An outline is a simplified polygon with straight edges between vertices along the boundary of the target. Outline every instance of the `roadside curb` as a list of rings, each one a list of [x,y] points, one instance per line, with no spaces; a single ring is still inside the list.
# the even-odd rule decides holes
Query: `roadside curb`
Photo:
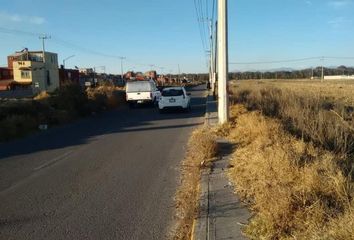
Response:
[[[209,213],[209,174],[210,174],[209,170],[204,169],[202,171],[200,185],[200,189],[199,210],[199,214],[198,218],[194,220],[192,228],[192,232],[191,239],[194,240],[205,239],[209,239],[208,236],[208,232],[209,232],[208,228],[209,224],[208,225]]]
[[[193,221],[191,240],[204,240],[209,239],[209,192],[209,181],[210,169],[201,169],[200,191],[199,208],[198,218]],[[217,116],[215,116],[215,106],[213,106],[216,102],[211,92],[209,90],[206,100],[205,126],[209,127],[213,125],[213,124],[217,125]],[[214,115],[213,113],[214,110]]]
[[[218,139],[218,143],[220,150],[218,159],[214,161],[211,169],[203,169],[201,173],[200,188],[199,211],[198,217],[194,220],[191,239],[193,240],[242,239],[246,239],[242,233],[242,228],[251,216],[247,207],[243,204],[235,193],[234,187],[229,181],[227,175],[229,161],[234,148],[234,145],[224,139]],[[218,124],[217,107],[217,102],[209,92],[207,97],[205,121],[205,126],[209,127],[213,127]]]
[[[205,123],[203,123],[207,126],[216,126],[218,123],[217,106],[217,102],[211,92],[209,92],[206,98],[206,108],[205,119]]]

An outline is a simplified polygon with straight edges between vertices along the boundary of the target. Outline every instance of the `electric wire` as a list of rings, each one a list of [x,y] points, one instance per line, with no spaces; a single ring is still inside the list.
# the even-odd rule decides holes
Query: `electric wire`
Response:
[[[268,61],[250,62],[231,62],[228,64],[233,65],[245,65],[260,64],[264,64],[281,63],[286,63],[297,62],[301,62],[313,60],[324,60],[329,58],[327,57],[310,57],[306,58],[300,58],[294,59],[280,60]]]
[[[108,54],[90,49],[79,45],[62,39],[56,36],[51,35],[51,41],[53,41],[53,43],[70,49],[77,50],[81,52],[89,54],[103,57],[108,58],[120,60],[123,56]],[[44,34],[41,33],[31,32],[14,29],[4,28],[5,27],[0,27],[0,33],[10,34],[15,35],[22,35],[32,37],[37,37]],[[146,67],[150,66],[150,64],[138,63],[132,60],[128,59],[125,60],[129,62],[134,64],[132,65],[137,65],[141,66]]]

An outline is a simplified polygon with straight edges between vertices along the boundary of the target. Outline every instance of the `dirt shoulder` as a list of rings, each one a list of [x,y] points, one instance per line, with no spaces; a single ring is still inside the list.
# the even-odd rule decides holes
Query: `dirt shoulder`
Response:
[[[209,129],[204,127],[199,129],[198,129],[193,132],[188,144],[186,155],[181,167],[181,183],[178,189],[175,197],[176,211],[176,225],[174,228],[171,238],[175,240],[189,239],[191,238],[194,220],[197,217],[199,209],[200,183],[201,173],[203,169],[210,167],[210,163],[217,153],[216,135]]]

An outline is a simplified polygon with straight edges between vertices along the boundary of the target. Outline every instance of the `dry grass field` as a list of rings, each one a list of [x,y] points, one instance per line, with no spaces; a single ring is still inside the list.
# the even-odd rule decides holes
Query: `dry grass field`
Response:
[[[354,239],[354,196],[353,179],[354,147],[354,82],[279,81],[241,81],[232,83],[230,90],[232,94],[231,120],[230,124],[220,127],[219,134],[226,136],[238,146],[231,163],[234,167],[229,170],[230,179],[235,183],[237,191],[249,205],[255,214],[245,229],[245,234],[251,239]]]
[[[264,115],[280,119],[284,123],[287,130],[305,140],[311,140],[329,150],[344,154],[353,153],[354,145],[354,81],[340,82],[291,81],[241,81],[239,82],[233,82],[231,89],[233,93],[232,102],[243,103],[248,110],[260,110]]]
[[[322,82],[319,80],[268,80],[270,81],[265,80],[263,81],[232,81],[231,85],[244,87],[251,86],[254,84],[265,84],[269,86],[275,86],[281,88],[299,92],[300,93],[307,93],[325,96],[333,99],[339,101],[346,102],[349,104],[354,105],[354,80],[330,81],[326,81]]]

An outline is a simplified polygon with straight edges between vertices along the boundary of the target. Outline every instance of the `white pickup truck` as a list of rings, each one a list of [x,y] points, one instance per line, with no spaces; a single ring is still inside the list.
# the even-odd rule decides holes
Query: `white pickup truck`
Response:
[[[130,107],[134,107],[137,104],[148,103],[157,104],[161,96],[161,92],[157,89],[155,82],[152,80],[146,80],[142,81],[131,81],[127,82],[126,87],[126,100],[129,104]]]

